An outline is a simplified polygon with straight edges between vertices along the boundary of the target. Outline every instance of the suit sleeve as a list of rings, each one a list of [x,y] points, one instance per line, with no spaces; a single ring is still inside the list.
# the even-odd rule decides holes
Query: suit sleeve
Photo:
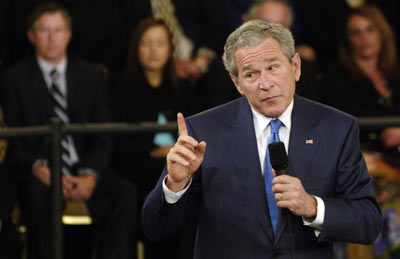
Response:
[[[343,143],[342,149],[337,170],[335,193],[335,197],[322,197],[325,203],[325,217],[321,234],[318,238],[319,241],[330,240],[368,244],[374,242],[381,230],[383,222],[381,212],[376,200],[372,184],[372,179],[368,174],[365,162],[362,155],[359,151],[359,129],[356,121],[354,120]]]

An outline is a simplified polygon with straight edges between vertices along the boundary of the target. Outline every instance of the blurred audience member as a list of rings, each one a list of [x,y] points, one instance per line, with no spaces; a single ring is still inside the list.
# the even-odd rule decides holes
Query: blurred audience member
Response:
[[[73,20],[72,27],[74,35],[69,46],[69,51],[84,59],[97,65],[105,72],[118,72],[123,67],[126,54],[130,26],[129,22],[132,14],[132,1],[98,0],[95,5],[91,1],[69,0],[45,0],[61,3],[70,12]],[[0,57],[1,61],[0,66],[8,67],[20,61],[28,56],[34,54],[26,36],[27,26],[26,18],[36,5],[44,0],[3,0],[0,4],[0,34],[5,40],[0,43]]]
[[[195,85],[196,93],[202,101],[195,103],[196,111],[198,111],[221,104],[238,96],[228,76],[224,72],[224,68],[221,61],[218,57],[222,54],[223,45],[227,33],[225,16],[220,2],[212,0],[194,0],[190,1],[184,0],[135,0],[136,11],[133,15],[135,19],[142,19],[149,16],[152,16],[165,22],[172,34],[174,47],[174,61],[178,77],[190,81]]]
[[[341,44],[339,50],[339,60],[328,69],[322,84],[325,102],[355,116],[400,116],[400,71],[397,62],[396,49],[394,37],[391,27],[379,9],[371,5],[365,5],[350,12],[346,19],[344,40]],[[369,147],[376,149],[382,147],[390,149],[400,146],[400,128],[396,127],[385,128],[382,132],[376,131],[362,132],[362,141],[369,143]]]
[[[286,0],[255,0],[248,10],[243,16],[243,20],[246,21],[253,19],[258,19],[266,21],[270,23],[278,23],[283,25],[284,27],[289,28],[292,26],[293,18],[293,14],[291,9]],[[296,93],[307,98],[318,101],[320,100],[320,95],[316,86],[316,79],[318,70],[316,60],[316,54],[313,48],[308,45],[296,45],[296,50],[300,55],[302,59],[302,70],[301,79],[296,84]]]
[[[286,0],[255,0],[243,17],[245,21],[252,19],[258,19],[266,21],[272,23],[281,23],[284,27],[289,28],[292,26],[293,20],[293,14],[291,9]],[[307,45],[296,46],[296,51],[300,54],[301,58],[313,62],[315,62],[317,58],[316,54],[314,50],[311,46]]]
[[[163,125],[169,121],[174,122],[178,111],[187,111],[186,105],[179,100],[190,98],[177,98],[180,96],[189,94],[190,86],[185,85],[177,76],[173,62],[173,52],[172,35],[164,22],[153,18],[145,18],[136,28],[133,32],[129,52],[126,71],[113,90],[114,99],[113,103],[115,119],[122,122],[156,122]],[[164,166],[167,153],[176,141],[176,136],[168,132],[130,136],[123,135],[118,137],[114,159],[115,169],[126,178],[138,185],[141,204],[159,178],[159,173]],[[146,243],[146,257],[151,258],[160,258],[164,256],[163,244],[156,244]]]
[[[22,61],[4,73],[1,97],[8,126],[30,126],[47,124],[51,117],[57,117],[64,123],[78,123],[105,122],[110,120],[110,114],[102,72],[88,63],[67,55],[67,48],[71,38],[71,19],[67,10],[55,2],[46,2],[37,6],[30,16],[29,23],[28,37],[35,50],[35,56]],[[62,189],[64,200],[82,201],[86,203],[97,230],[98,246],[98,258],[121,258],[131,259],[134,255],[133,235],[135,212],[134,202],[135,192],[130,184],[110,173],[109,164],[110,152],[110,141],[104,135],[65,135],[62,139]],[[51,217],[50,167],[51,147],[47,137],[20,139],[11,144],[9,160],[13,171],[20,175],[20,204],[23,220],[27,227],[29,258],[45,259],[52,258],[51,236],[52,238]],[[76,242],[87,242],[90,240],[81,240],[76,236]]]
[[[152,18],[146,18],[137,26],[132,35],[126,69],[122,77],[118,79],[114,89],[112,88],[114,116],[117,121],[126,122],[156,122],[163,124],[169,121],[175,121],[177,111],[186,107],[178,101],[178,95],[182,94],[188,87],[183,88],[182,81],[178,79],[173,63],[172,50],[173,52],[172,38],[168,28],[163,21]],[[148,169],[163,167],[165,161],[165,157],[176,137],[169,133],[162,134],[152,134],[144,136],[121,137],[121,142],[117,144],[116,160],[114,164],[121,173],[135,182],[140,183],[141,192],[144,196],[152,189],[159,176],[159,171]]]

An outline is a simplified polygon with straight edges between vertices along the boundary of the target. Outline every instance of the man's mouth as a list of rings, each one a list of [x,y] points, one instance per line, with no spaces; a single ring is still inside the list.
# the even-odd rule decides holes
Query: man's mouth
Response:
[[[270,96],[268,97],[263,98],[260,100],[264,101],[269,102],[267,101],[272,101],[278,97],[279,96]]]

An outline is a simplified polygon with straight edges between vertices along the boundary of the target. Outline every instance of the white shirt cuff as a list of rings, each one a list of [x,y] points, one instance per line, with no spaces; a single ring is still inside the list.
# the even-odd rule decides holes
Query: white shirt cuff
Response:
[[[41,158],[37,160],[33,163],[32,168],[32,173],[33,173],[36,167],[39,166],[46,166],[47,168],[48,164],[48,160],[47,159],[43,159]]]
[[[88,175],[93,175],[97,177],[98,179],[99,175],[98,172],[96,170],[89,168],[82,168],[78,169],[78,174],[79,176]]]
[[[177,202],[184,194],[188,189],[191,184],[192,180],[192,178],[190,178],[190,180],[186,188],[176,193],[172,191],[166,186],[165,182],[168,175],[166,175],[162,182],[162,186],[166,202],[170,204],[173,204]]]
[[[313,196],[316,198],[317,204],[317,214],[314,220],[312,221],[303,217],[302,217],[304,225],[307,226],[312,227],[314,228],[314,232],[317,238],[321,232],[323,223],[324,222],[325,208],[324,201],[320,198],[316,196]]]

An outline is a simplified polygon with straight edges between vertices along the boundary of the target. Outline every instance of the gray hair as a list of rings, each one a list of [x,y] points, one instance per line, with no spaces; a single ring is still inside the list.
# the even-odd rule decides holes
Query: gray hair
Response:
[[[291,64],[295,52],[294,39],[290,31],[280,24],[267,23],[267,22],[259,20],[251,20],[242,25],[229,35],[224,47],[223,60],[226,69],[231,75],[237,76],[238,74],[237,67],[235,61],[235,54],[238,49],[243,48],[249,48],[257,46],[264,42],[268,38],[273,38],[279,42],[283,53],[288,59]]]

